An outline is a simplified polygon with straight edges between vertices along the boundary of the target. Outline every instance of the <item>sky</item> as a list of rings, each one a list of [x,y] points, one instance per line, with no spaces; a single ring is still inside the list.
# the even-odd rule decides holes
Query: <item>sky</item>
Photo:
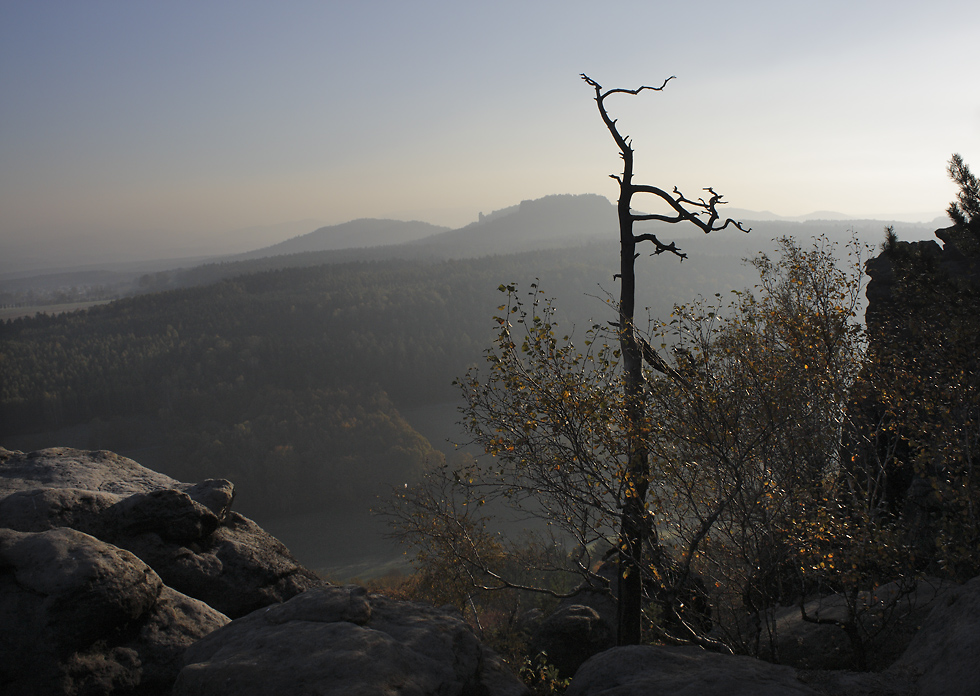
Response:
[[[247,243],[249,230],[303,230],[363,217],[416,219],[458,228],[493,210],[556,193],[599,193],[615,201],[618,151],[601,122],[583,71],[606,87],[634,88],[676,76],[663,92],[610,98],[606,104],[636,148],[637,181],[694,194],[711,185],[734,207],[792,216],[827,210],[856,216],[928,221],[942,213],[956,192],[944,169],[954,151],[980,171],[980,85],[975,37],[980,36],[980,4],[973,0],[737,2],[429,1],[85,0],[0,0],[0,257],[39,243],[64,254],[163,253]]]

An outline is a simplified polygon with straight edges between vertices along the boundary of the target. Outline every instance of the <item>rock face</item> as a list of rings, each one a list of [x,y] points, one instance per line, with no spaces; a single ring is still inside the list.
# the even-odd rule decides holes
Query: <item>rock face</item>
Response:
[[[798,681],[795,669],[770,664],[752,658],[714,654],[695,648],[644,646],[632,646],[612,649],[593,657],[579,668],[565,696],[638,696],[652,694],[668,694],[680,696],[810,696],[818,693]]]
[[[915,675],[919,696],[960,696],[975,695],[980,691],[980,595],[980,576],[946,594],[932,611],[911,641],[905,652],[894,667],[906,670]]]
[[[975,351],[980,337],[980,231],[954,226],[934,232],[943,247],[935,241],[903,242],[889,236],[881,252],[865,264],[868,276],[866,317],[869,355],[875,359],[866,364],[852,390],[848,410],[858,430],[850,436],[848,464],[859,484],[870,488],[872,476],[878,499],[874,502],[896,516],[913,531],[913,552],[925,558],[935,557],[935,539],[945,526],[961,527],[954,516],[943,519],[963,489],[958,480],[969,480],[969,449],[959,432],[974,432],[978,416],[977,396],[980,380]],[[975,564],[949,557],[932,569],[965,580],[973,575]],[[949,547],[975,548],[978,536],[969,527],[961,529],[963,540],[949,543]],[[937,482],[953,482],[945,492]]]
[[[230,510],[234,494],[231,482],[213,479],[197,484],[181,483],[113,453],[54,448],[26,454],[0,449],[0,527],[26,532],[39,532],[67,526],[134,553],[155,571],[169,587],[204,602],[232,619],[324,584],[315,574],[301,566],[281,543],[246,518]]]
[[[799,671],[788,666],[774,665],[751,657],[716,654],[691,647],[632,646],[613,649],[590,658],[576,674],[565,696],[650,696],[654,694],[669,694],[673,696],[907,696],[915,692],[912,683],[906,674],[898,671],[881,674],[840,671]]]
[[[771,664],[751,657],[714,654],[690,647],[678,648],[639,646],[615,648],[591,657],[576,673],[565,696],[644,696],[663,694],[710,696],[772,695],[895,696],[976,696],[980,688],[980,577],[966,584],[938,595],[928,615],[900,657],[888,668],[880,672],[857,673],[840,669],[832,670],[803,669]]]
[[[87,694],[118,693],[167,694],[187,646],[228,622],[228,618],[205,604],[166,587],[156,573],[133,554],[67,527],[32,534],[0,528],[0,690],[5,694]]]
[[[297,563],[285,547],[252,522],[230,510],[234,489],[228,481],[212,480],[197,484],[181,483],[113,453],[52,449],[27,454],[0,449],[0,694],[16,696],[34,694],[156,696],[166,694],[374,694],[486,696],[519,696],[528,691],[457,615],[431,607],[369,595],[361,587],[333,587]]]
[[[110,452],[87,452],[57,448],[27,454],[0,449],[0,634],[0,692],[7,694],[169,694],[187,646],[237,617],[325,583],[296,562],[285,547],[246,518],[230,511],[234,490],[228,481],[214,480],[196,484],[183,484]]]
[[[533,633],[530,643],[530,651],[532,655],[544,652],[547,656],[547,661],[558,669],[561,678],[571,677],[580,666],[591,656],[615,645],[615,638],[609,625],[603,620],[595,609],[584,605],[573,604],[564,606],[542,622]]]
[[[879,671],[891,665],[903,652],[917,629],[953,584],[937,579],[920,579],[914,586],[904,587],[899,583],[889,583],[878,588],[873,595],[862,594],[859,598],[864,609],[856,624],[862,640],[868,671]],[[774,641],[777,651],[775,655],[769,651],[769,641],[762,640],[760,657],[800,669],[813,670],[858,669],[854,650],[844,631],[837,626],[803,621],[799,607],[778,608],[775,619],[776,636]],[[808,616],[814,618],[843,620],[847,619],[846,602],[840,594],[808,600],[805,605]],[[887,616],[887,624],[882,625],[882,616]]]
[[[308,591],[282,604],[261,609],[218,630],[189,648],[173,691],[176,696],[269,694],[273,693],[335,695],[396,693],[405,696],[452,694],[479,696],[515,696],[528,693],[523,684],[503,667],[496,656],[484,648],[468,626],[460,618],[433,607],[371,595],[358,586],[335,586]]]

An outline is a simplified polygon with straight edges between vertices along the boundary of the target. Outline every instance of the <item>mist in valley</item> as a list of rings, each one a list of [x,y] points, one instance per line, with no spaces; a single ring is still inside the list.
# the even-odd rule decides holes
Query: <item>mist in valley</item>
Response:
[[[969,61],[949,61],[948,45],[972,45],[980,14],[957,3],[891,12],[836,2],[772,12],[766,3],[706,3],[694,28],[688,8],[629,2],[615,12],[560,2],[475,5],[300,3],[285,11],[259,6],[57,3],[5,3],[0,12],[0,446],[24,450],[58,446],[114,450],[179,479],[230,478],[238,488],[236,508],[282,538],[304,562],[338,577],[363,575],[405,560],[385,535],[385,521],[369,512],[390,489],[413,481],[425,468],[457,455],[459,390],[452,382],[482,362],[492,339],[501,284],[537,285],[556,303],[559,325],[578,342],[592,325],[613,321],[619,259],[615,180],[621,161],[578,74],[583,70],[609,84],[632,90],[677,75],[663,91],[616,104],[618,122],[637,149],[637,179],[697,198],[710,186],[725,194],[722,210],[753,229],[709,235],[649,222],[636,228],[677,243],[688,257],[638,259],[638,314],[652,322],[668,317],[674,305],[753,286],[757,275],[742,260],[773,251],[779,236],[881,245],[887,225],[903,240],[931,239],[955,190],[942,173],[951,151],[980,162],[979,108]],[[600,28],[617,18],[654,33],[624,47],[620,32]]]
[[[365,220],[315,230],[263,249],[213,258],[202,264],[133,273],[131,285],[92,309],[57,314],[57,305],[40,316],[8,321],[0,329],[6,357],[1,440],[5,447],[28,451],[56,445],[116,451],[149,467],[187,481],[216,477],[232,479],[238,490],[236,508],[282,539],[303,563],[339,580],[408,570],[404,550],[386,536],[387,520],[373,513],[392,489],[411,484],[423,469],[465,452],[478,457],[458,421],[461,398],[451,382],[481,363],[491,337],[501,283],[515,283],[525,292],[536,282],[558,306],[560,326],[581,341],[589,327],[616,317],[607,301],[613,291],[617,259],[613,205],[602,196],[553,196],[509,207],[456,230],[426,229],[415,223],[388,221],[378,244],[343,247],[360,228],[366,241],[379,221]],[[843,243],[855,236],[874,246],[883,239],[883,220],[748,221],[753,233],[725,232],[707,238],[686,233],[673,236],[689,258],[654,258],[638,264],[639,300],[650,320],[667,318],[674,303],[750,287],[757,278],[743,260],[773,250],[776,237],[825,235]],[[891,222],[905,238],[928,237],[930,226]],[[113,271],[84,275],[105,286]],[[38,292],[51,276],[36,277]],[[31,287],[31,276],[19,280],[21,289]],[[664,237],[673,231],[649,226]]]

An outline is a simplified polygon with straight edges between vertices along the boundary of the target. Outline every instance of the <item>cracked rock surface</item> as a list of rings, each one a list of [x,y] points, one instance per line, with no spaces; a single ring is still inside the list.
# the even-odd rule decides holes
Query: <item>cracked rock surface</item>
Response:
[[[475,635],[460,618],[444,610],[367,593],[363,588],[351,585],[310,590],[282,604],[261,609],[231,623],[194,644],[185,654],[185,665],[174,686],[174,696],[198,696],[206,694],[266,694],[273,693],[342,695],[398,693],[402,696],[444,695],[473,696],[516,696],[527,693],[525,687]]]

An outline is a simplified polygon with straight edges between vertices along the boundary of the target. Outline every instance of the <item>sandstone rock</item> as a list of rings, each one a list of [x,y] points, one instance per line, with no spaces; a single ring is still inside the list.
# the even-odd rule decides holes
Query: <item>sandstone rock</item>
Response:
[[[565,696],[652,696],[661,694],[673,696],[797,696],[809,695],[834,696],[911,696],[916,692],[908,670],[898,669],[882,673],[860,673],[843,670],[822,671],[808,670],[799,671],[787,666],[774,665],[751,657],[711,653],[692,647],[632,646],[612,649],[591,658],[577,672]]]
[[[592,657],[578,670],[565,696],[650,696],[657,694],[676,696],[812,696],[820,693],[799,681],[795,670],[789,667],[774,665],[753,658],[709,653],[698,648],[646,646],[631,646],[612,649]]]
[[[158,571],[166,584],[184,593],[197,598],[235,619],[264,606],[283,601],[313,587],[319,587],[327,584],[296,561],[285,546],[250,520],[231,511],[214,533],[196,543],[185,545],[170,543],[153,533],[130,537],[112,537],[114,543],[131,550]]]
[[[588,658],[615,645],[615,639],[611,629],[595,609],[582,605],[567,605],[560,607],[557,611],[542,622],[533,633],[530,643],[530,651],[533,656],[544,652],[547,657],[547,662],[555,666],[562,678],[571,677]]]
[[[894,669],[911,671],[916,677],[919,696],[974,696],[980,692],[980,576],[946,594],[928,616],[902,656],[895,664]]]
[[[109,451],[88,451],[58,447],[27,453],[0,449],[0,491],[32,490],[38,488],[69,488],[118,494],[122,496],[173,487],[192,487],[180,483],[169,477],[141,466],[132,460]]]
[[[119,502],[120,495],[73,488],[38,488],[14,491],[0,498],[0,525],[21,531],[38,532],[61,527],[69,527],[98,537],[103,532],[100,517],[106,510]],[[10,482],[4,479],[4,465],[0,459],[0,496],[5,495],[4,486]]]
[[[167,488],[144,493],[137,493],[123,499],[103,512],[102,521],[107,529],[106,533],[117,537],[155,534],[166,542],[177,544],[193,543],[211,535],[218,527],[220,520],[211,510],[191,498],[186,492],[172,488]]]
[[[132,694],[197,693],[220,694],[275,693],[525,695],[526,688],[477,638],[460,617],[431,607],[368,595],[362,588],[334,588],[298,564],[284,546],[246,518],[230,510],[234,490],[228,481],[183,484],[109,452],[86,452],[59,448],[27,454],[0,449],[0,692],[7,694]],[[230,620],[221,611],[239,619],[227,631],[217,630]]]
[[[0,529],[0,683],[5,694],[166,694],[177,673],[184,650],[190,644],[228,622],[227,618],[204,604],[165,587],[157,574],[132,554],[71,529],[63,528],[34,533]]]
[[[245,517],[230,511],[234,487],[226,480],[210,480],[195,484],[182,483],[108,451],[90,452],[57,447],[27,454],[0,449],[0,526],[22,531],[38,532],[61,527],[70,527],[132,552],[153,568],[170,588],[201,600],[234,619],[260,607],[290,598],[306,589],[326,584],[314,574],[300,565],[282,544]]]
[[[618,566],[615,561],[605,561],[595,572],[596,577],[579,587],[577,592],[573,597],[565,599],[560,603],[559,608],[575,605],[588,606],[597,612],[613,635],[616,634],[618,622],[617,588]]]
[[[185,655],[185,665],[174,687],[174,696],[267,694],[271,693],[341,695],[398,693],[404,696],[443,694],[506,696],[525,694],[526,689],[517,678],[505,670],[496,655],[485,649],[462,619],[430,606],[390,600],[353,586],[312,589],[284,603],[260,609],[225,626],[192,646]]]
[[[937,579],[922,579],[910,588],[897,583],[882,585],[872,594],[863,593],[859,598],[861,613],[858,623],[868,669],[881,670],[893,663],[905,650],[915,631],[949,585]],[[761,658],[769,660],[777,657],[780,664],[808,670],[854,669],[858,667],[853,648],[843,629],[835,625],[813,623],[804,620],[798,607],[784,607],[777,610],[774,623],[776,647],[779,653],[774,656],[769,651],[769,640],[765,636],[761,643]],[[808,616],[812,618],[847,620],[847,604],[841,595],[831,595],[806,601],[805,608]]]

